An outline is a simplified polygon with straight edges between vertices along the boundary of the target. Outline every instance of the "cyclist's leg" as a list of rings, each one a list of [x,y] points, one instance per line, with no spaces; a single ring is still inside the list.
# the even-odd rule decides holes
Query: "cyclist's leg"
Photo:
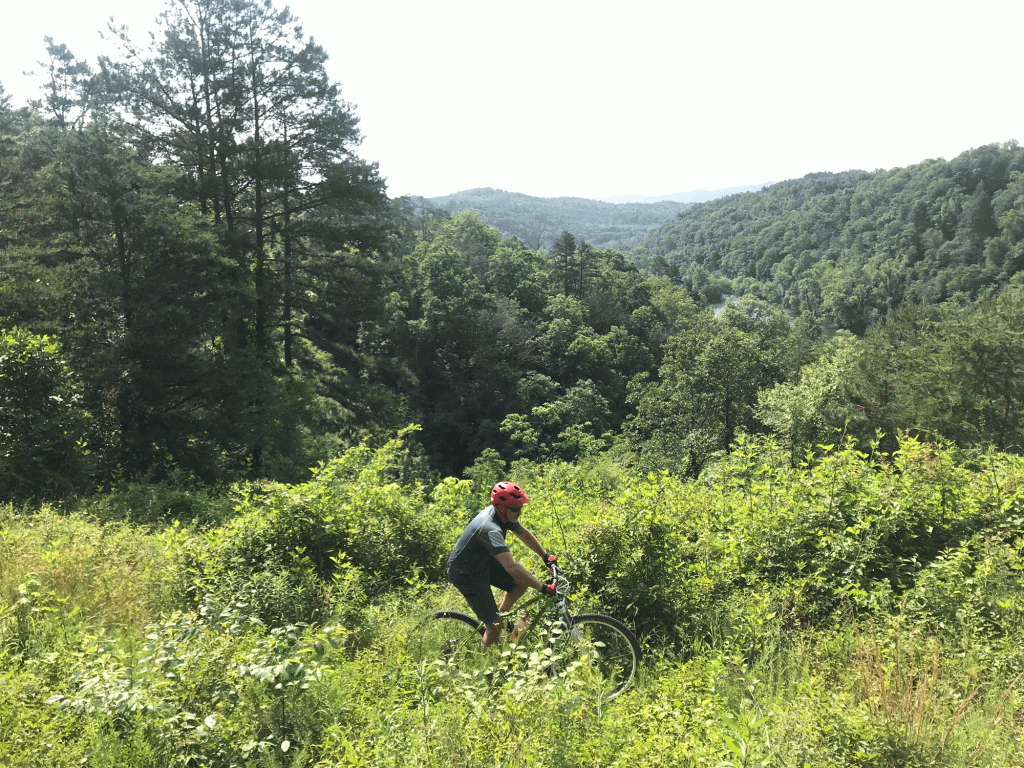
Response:
[[[511,610],[515,603],[526,592],[526,585],[519,585],[497,560],[492,559],[490,570],[490,584],[504,591],[501,603],[497,608],[498,612],[503,616]],[[484,633],[483,644],[485,648],[492,644],[500,641],[502,626],[500,618],[493,622],[485,622],[487,626]]]
[[[517,601],[524,595],[528,588],[526,584],[514,584],[513,589],[505,591],[499,609],[500,613],[505,614],[511,611]]]
[[[499,617],[499,610],[491,590],[491,585],[486,578],[461,577],[463,578],[451,578],[452,583],[463,595],[474,614],[486,627],[481,647],[486,648],[500,637],[501,623]],[[488,636],[494,626],[497,626],[497,636],[488,641]]]
[[[486,624],[485,631],[482,640],[482,647],[485,649],[496,643],[500,642],[502,627],[502,622],[500,618],[493,622]]]

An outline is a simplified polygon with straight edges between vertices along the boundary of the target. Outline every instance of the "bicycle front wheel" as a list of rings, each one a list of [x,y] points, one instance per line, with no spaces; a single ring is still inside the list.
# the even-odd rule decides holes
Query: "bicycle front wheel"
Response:
[[[408,642],[408,646],[418,661],[424,661],[428,663],[441,662],[465,671],[475,664],[479,663],[481,656],[481,644],[484,628],[480,622],[470,616],[454,611],[439,611],[431,614],[417,626]]]
[[[569,627],[560,621],[552,633],[551,646],[552,658],[551,673],[568,679],[577,677],[588,687],[594,687],[603,699],[613,699],[630,687],[636,676],[640,659],[640,646],[630,629],[617,619],[599,614],[581,614],[571,618]]]

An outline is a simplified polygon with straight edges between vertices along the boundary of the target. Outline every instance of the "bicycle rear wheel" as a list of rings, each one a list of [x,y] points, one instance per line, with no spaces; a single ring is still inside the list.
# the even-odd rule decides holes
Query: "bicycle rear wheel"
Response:
[[[632,632],[621,622],[609,616],[598,614],[581,614],[571,618],[569,627],[560,621],[552,633],[551,646],[552,656],[551,673],[565,678],[578,677],[589,687],[594,687],[602,698],[613,699],[630,687],[636,676],[641,654],[639,644]]]
[[[440,662],[467,671],[481,661],[481,644],[484,628],[479,621],[465,614],[453,611],[438,611],[430,615],[417,626],[407,645],[417,660],[429,663]]]

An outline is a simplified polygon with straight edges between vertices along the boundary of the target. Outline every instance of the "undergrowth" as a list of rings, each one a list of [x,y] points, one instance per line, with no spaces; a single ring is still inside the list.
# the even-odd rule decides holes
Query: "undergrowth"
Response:
[[[52,509],[0,510],[0,764],[7,766],[490,766],[857,766],[1021,766],[1024,680],[1020,459],[996,455],[973,456],[969,468],[944,448],[907,439],[892,462],[833,445],[795,467],[771,445],[749,441],[694,483],[661,474],[639,477],[553,464],[515,468],[533,498],[524,520],[561,559],[578,589],[576,605],[618,616],[635,627],[645,646],[645,663],[635,687],[614,702],[602,702],[581,684],[548,678],[529,653],[513,663],[495,651],[490,671],[469,673],[415,653],[417,624],[429,610],[466,607],[439,575],[444,556],[468,515],[481,505],[470,482],[449,479],[428,489],[401,476],[401,441],[348,453],[303,485],[235,488],[231,513],[158,521],[157,504],[137,523],[128,515]]]

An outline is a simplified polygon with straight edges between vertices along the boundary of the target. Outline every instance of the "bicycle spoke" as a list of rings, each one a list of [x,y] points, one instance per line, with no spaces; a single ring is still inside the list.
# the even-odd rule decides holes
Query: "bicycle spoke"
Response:
[[[590,688],[596,688],[600,695],[609,699],[618,696],[629,687],[636,673],[639,657],[639,647],[629,630],[614,619],[596,614],[589,614],[574,617],[570,628],[563,627],[553,633],[552,642],[553,659],[552,672],[568,679],[576,680]]]
[[[430,617],[419,625],[410,639],[408,645],[417,661],[432,664],[438,663],[467,672],[480,665],[483,660],[481,650],[481,633],[477,627],[477,622],[465,615],[452,612],[441,612]]]

